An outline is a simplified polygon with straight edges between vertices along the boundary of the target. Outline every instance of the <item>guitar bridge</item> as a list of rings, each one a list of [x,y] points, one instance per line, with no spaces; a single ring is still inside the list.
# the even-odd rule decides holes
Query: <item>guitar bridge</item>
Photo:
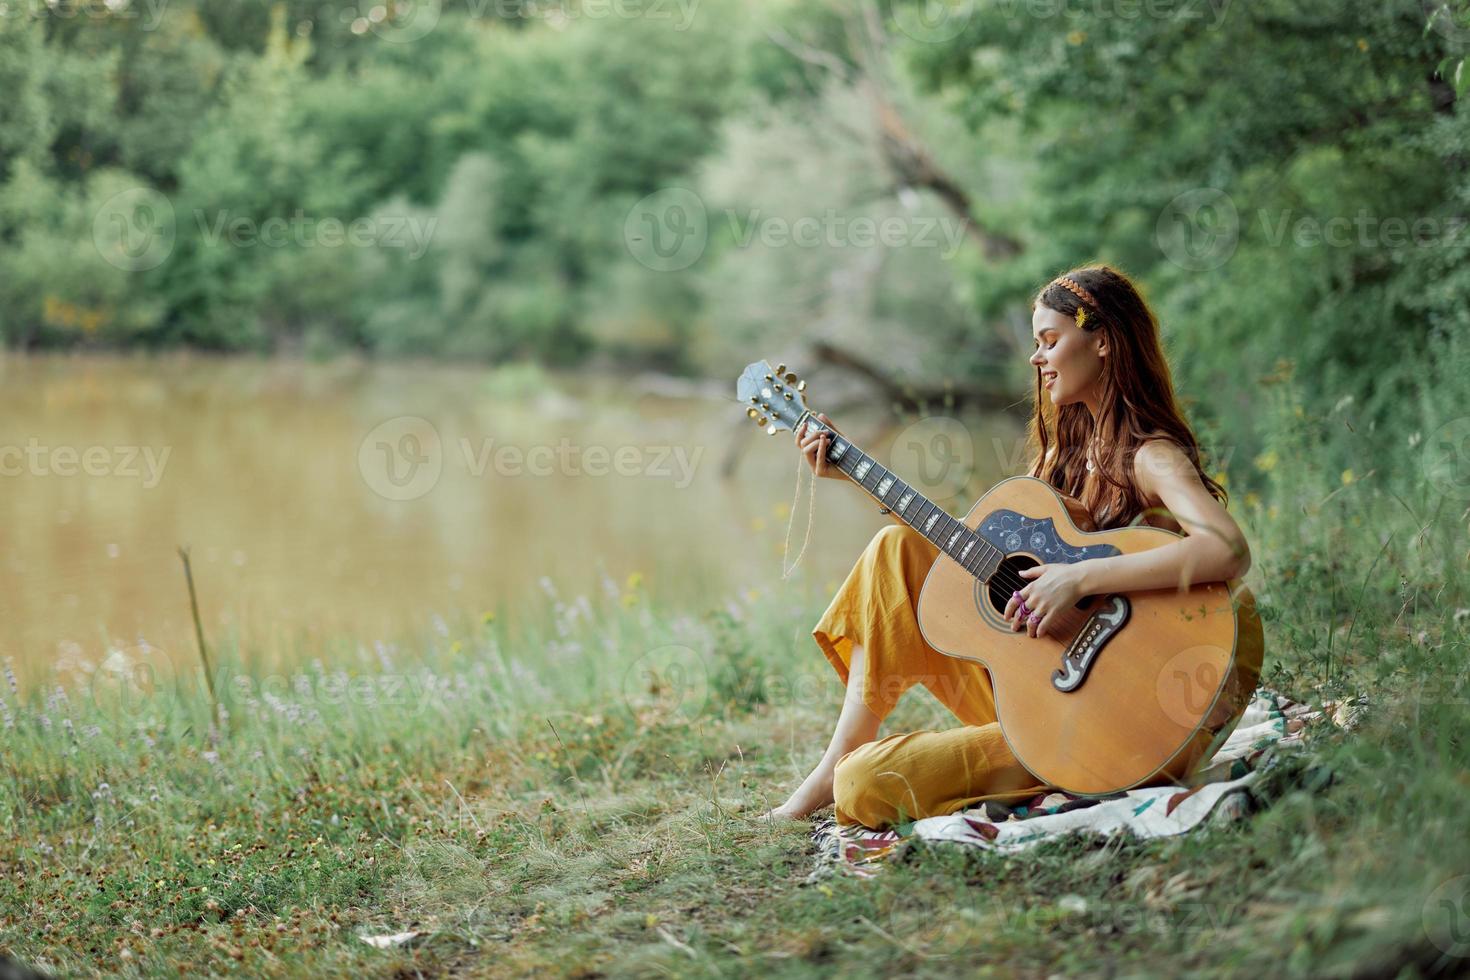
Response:
[[[1059,692],[1075,691],[1084,682],[1103,647],[1125,624],[1131,612],[1131,604],[1125,595],[1110,595],[1098,604],[1068,648],[1063,652],[1061,668],[1053,672],[1052,683]]]

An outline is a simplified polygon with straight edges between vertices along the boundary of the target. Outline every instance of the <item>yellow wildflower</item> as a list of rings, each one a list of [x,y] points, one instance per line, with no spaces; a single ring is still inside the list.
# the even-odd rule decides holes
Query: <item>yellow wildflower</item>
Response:
[[[1341,480],[1342,484],[1346,485],[1350,484],[1354,481],[1355,477],[1353,470],[1349,468],[1343,471],[1341,475]]]
[[[1279,456],[1275,450],[1267,450],[1256,457],[1254,464],[1257,469],[1263,472],[1268,472],[1274,469],[1279,460]]]

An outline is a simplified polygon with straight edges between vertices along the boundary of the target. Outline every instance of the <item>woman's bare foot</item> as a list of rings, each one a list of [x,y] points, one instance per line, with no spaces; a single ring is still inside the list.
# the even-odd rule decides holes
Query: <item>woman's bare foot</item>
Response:
[[[833,777],[831,768],[825,759],[808,776],[797,790],[781,805],[767,812],[766,817],[799,820],[805,819],[815,812],[833,803]]]
[[[865,653],[860,645],[854,644],[851,653],[849,687],[830,743],[822,759],[785,802],[761,815],[766,821],[807,819],[810,815],[834,802],[834,771],[837,763],[849,750],[873,740],[881,721],[863,702],[861,697],[864,657]]]

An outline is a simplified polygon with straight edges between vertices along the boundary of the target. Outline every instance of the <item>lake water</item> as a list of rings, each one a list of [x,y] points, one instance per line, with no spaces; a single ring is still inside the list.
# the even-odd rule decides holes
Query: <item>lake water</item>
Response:
[[[826,480],[818,488],[814,539],[796,574],[783,583],[780,560],[797,471],[790,434],[768,438],[742,417],[730,382],[728,398],[655,395],[630,382],[452,367],[298,362],[240,358],[10,357],[0,360],[0,472],[6,512],[0,556],[0,659],[10,658],[24,684],[71,660],[97,663],[110,652],[141,644],[194,657],[193,629],[178,547],[189,546],[205,632],[213,642],[235,636],[252,657],[310,650],[345,638],[365,643],[408,635],[436,619],[545,608],[545,579],[566,598],[636,577],[653,598],[716,608],[731,596],[787,588],[807,597],[831,593],[884,519],[857,489]],[[1004,473],[1000,439],[942,417],[886,427],[850,416],[837,422],[887,464],[957,512]],[[733,439],[750,441],[732,478],[721,476],[722,459]],[[806,528],[804,489],[792,556]],[[1015,444],[1015,423],[1006,423],[1007,454]]]

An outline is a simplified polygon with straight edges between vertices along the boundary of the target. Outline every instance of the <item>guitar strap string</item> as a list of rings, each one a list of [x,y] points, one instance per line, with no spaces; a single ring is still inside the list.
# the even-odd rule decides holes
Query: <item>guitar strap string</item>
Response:
[[[803,471],[809,469],[803,456],[798,454],[796,460],[797,469],[795,490],[792,507],[790,511],[782,559],[783,572],[782,579],[787,579],[795,570],[805,552],[811,537],[814,513],[816,476],[813,472],[810,479],[807,529],[799,553],[788,569],[786,565],[786,559],[789,554],[791,534],[800,497],[800,487]]]

